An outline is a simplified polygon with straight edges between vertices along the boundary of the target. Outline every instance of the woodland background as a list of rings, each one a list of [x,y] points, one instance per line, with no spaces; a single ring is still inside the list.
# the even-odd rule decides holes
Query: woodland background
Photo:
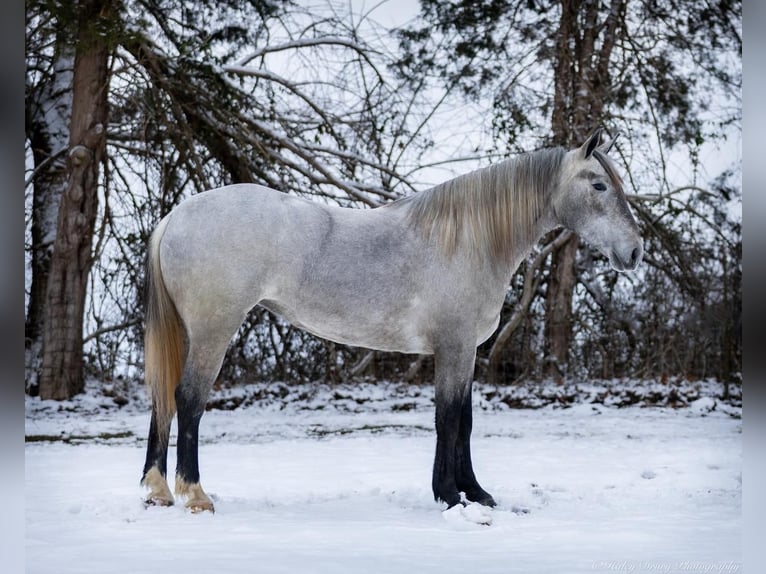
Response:
[[[499,384],[542,379],[718,379],[724,391],[741,380],[741,156],[742,2],[723,0],[508,0],[343,2],[328,0],[26,0],[25,187],[25,386],[27,393],[62,400],[83,391],[86,377],[104,381],[141,379],[143,264],[147,241],[156,222],[184,198],[227,183],[258,182],[292,194],[363,209],[382,204],[510,155],[552,145],[577,146],[598,125],[621,135],[614,153],[624,172],[626,191],[645,238],[645,261],[636,273],[619,274],[577,237],[558,231],[545,238],[514,276],[497,333],[478,350],[476,377]],[[428,358],[349,348],[315,338],[260,309],[254,309],[232,343],[220,375],[221,383],[263,381],[429,380]]]

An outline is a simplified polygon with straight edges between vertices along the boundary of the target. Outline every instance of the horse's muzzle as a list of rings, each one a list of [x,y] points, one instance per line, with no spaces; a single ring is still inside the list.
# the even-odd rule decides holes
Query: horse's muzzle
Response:
[[[615,270],[624,272],[634,270],[638,266],[642,259],[643,255],[643,249],[640,244],[628,250],[624,250],[620,252],[617,250],[612,250],[610,258],[610,263]]]

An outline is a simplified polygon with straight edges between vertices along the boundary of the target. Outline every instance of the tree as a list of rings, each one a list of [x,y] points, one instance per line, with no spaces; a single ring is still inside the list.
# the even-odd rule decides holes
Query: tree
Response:
[[[74,65],[74,43],[71,39],[71,31],[54,19],[47,18],[39,3],[27,3],[28,29],[26,39],[27,62],[26,87],[26,131],[35,170],[27,182],[35,181],[30,212],[30,260],[31,282],[25,322],[25,346],[27,354],[27,390],[37,390],[37,376],[42,356],[43,316],[60,199],[67,182],[66,152],[68,148],[69,128],[72,100],[72,76]],[[49,39],[53,39],[50,50],[44,46]]]
[[[72,78],[72,103],[69,133],[66,186],[59,200],[56,231],[45,293],[42,357],[39,386],[42,398],[65,399],[82,390],[82,328],[87,280],[92,261],[91,256],[92,237],[95,223],[99,167],[103,158],[108,111],[107,88],[107,68],[110,50],[108,24],[112,4],[107,0],[84,0],[77,5],[76,36],[77,40]]]

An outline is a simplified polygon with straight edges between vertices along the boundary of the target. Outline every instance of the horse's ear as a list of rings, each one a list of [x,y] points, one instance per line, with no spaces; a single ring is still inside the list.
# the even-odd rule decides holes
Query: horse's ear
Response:
[[[621,132],[617,132],[614,137],[598,146],[598,148],[602,153],[607,154],[613,146],[615,142],[621,134]]]
[[[580,148],[582,155],[583,159],[588,159],[599,144],[602,128],[598,127],[593,133],[587,140]]]

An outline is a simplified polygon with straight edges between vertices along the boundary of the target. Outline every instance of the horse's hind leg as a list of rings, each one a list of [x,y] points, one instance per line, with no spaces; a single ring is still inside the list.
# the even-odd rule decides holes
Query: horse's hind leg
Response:
[[[175,392],[178,417],[177,462],[175,485],[175,494],[186,499],[186,507],[195,512],[207,510],[214,511],[213,503],[201,488],[198,458],[198,435],[200,422],[213,380],[217,373],[194,366],[189,365],[184,371],[181,382]]]
[[[175,494],[186,499],[186,505],[192,512],[209,511],[214,512],[214,504],[201,487],[198,456],[198,440],[199,426],[210,391],[217,376],[229,341],[244,318],[240,317],[224,326],[213,329],[209,323],[202,329],[195,329],[193,325],[189,328],[189,348],[186,362],[180,383],[176,389],[175,394],[178,422],[177,459]]]
[[[214,504],[201,488],[198,455],[198,444],[199,426],[210,390],[220,367],[220,361],[211,357],[202,361],[190,354],[190,359],[187,363],[180,383],[175,393],[178,420],[177,463],[175,485],[175,494],[186,499],[186,507],[195,512],[208,510],[214,512]]]
[[[153,405],[148,441],[146,460],[143,472],[142,484],[151,490],[145,501],[147,505],[169,506],[174,503],[173,496],[166,482],[168,445],[171,422],[169,417],[165,424],[159,423],[155,405]]]

